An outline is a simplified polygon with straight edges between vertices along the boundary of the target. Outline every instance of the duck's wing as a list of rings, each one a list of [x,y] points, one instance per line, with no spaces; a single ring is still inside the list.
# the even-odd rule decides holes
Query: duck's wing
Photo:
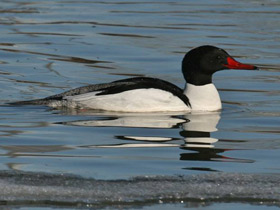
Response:
[[[175,85],[169,82],[160,79],[145,77],[136,77],[127,79],[119,80],[109,83],[97,84],[85,86],[77,88],[58,94],[54,95],[41,99],[29,101],[24,101],[12,103],[13,104],[21,105],[26,104],[47,104],[51,101],[55,101],[62,100],[68,96],[72,96],[84,94],[92,92],[96,92],[95,95],[98,96],[104,95],[115,94],[120,93],[126,91],[138,89],[146,89],[151,88],[163,90],[171,93],[181,99],[186,105],[190,107],[189,99],[183,94],[183,90]]]

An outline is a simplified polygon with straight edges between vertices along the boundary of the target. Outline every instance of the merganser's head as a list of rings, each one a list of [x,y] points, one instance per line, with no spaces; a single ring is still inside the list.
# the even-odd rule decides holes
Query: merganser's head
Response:
[[[205,45],[206,46],[201,46],[193,49],[186,54],[182,62],[182,70],[185,80],[189,83],[195,85],[203,85],[207,84],[212,83],[212,77],[213,73],[221,70],[230,69],[254,70],[259,69],[255,66],[247,64],[243,64],[237,61],[233,58],[224,50],[213,46]]]

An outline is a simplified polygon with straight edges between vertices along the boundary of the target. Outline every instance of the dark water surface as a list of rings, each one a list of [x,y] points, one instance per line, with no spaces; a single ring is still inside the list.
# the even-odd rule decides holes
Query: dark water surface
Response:
[[[158,1],[27,1],[7,0],[0,3],[0,104],[0,183],[2,190],[0,194],[1,204],[19,207],[74,208],[108,208],[179,209],[183,208],[220,209],[273,209],[280,206],[280,163],[280,20],[280,2],[276,0],[250,0],[180,1],[176,0]],[[192,48],[206,44],[214,45],[223,48],[240,61],[260,66],[261,71],[223,71],[214,75],[214,81],[220,93],[223,104],[222,112],[188,114],[182,113],[159,113],[147,114],[113,113],[84,110],[55,110],[42,106],[7,106],[7,102],[39,98],[62,92],[69,89],[89,84],[107,82],[132,76],[148,76],[161,78],[183,87],[184,82],[180,69],[182,56]],[[149,182],[139,184],[143,179]]]

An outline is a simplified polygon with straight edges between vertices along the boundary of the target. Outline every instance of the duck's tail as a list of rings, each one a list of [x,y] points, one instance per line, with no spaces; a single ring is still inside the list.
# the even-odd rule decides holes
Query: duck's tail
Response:
[[[19,101],[6,103],[9,105],[17,106],[26,105],[46,105],[51,101],[44,99],[35,99],[35,100]]]

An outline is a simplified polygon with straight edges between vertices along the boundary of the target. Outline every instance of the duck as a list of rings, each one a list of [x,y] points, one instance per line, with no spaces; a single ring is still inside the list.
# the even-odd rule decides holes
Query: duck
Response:
[[[218,111],[222,109],[222,103],[217,89],[212,81],[212,77],[215,72],[226,70],[258,70],[257,66],[242,63],[237,61],[224,50],[214,46],[208,45],[204,45],[195,48],[186,53],[182,61],[182,73],[186,83],[183,89],[167,81],[161,79],[148,77],[136,77],[118,80],[108,83],[94,84],[72,89],[62,93],[49,96],[44,98],[26,101],[21,101],[10,103],[14,105],[44,105],[55,108],[64,107],[78,109],[88,109],[119,112],[181,112],[204,111]]]

